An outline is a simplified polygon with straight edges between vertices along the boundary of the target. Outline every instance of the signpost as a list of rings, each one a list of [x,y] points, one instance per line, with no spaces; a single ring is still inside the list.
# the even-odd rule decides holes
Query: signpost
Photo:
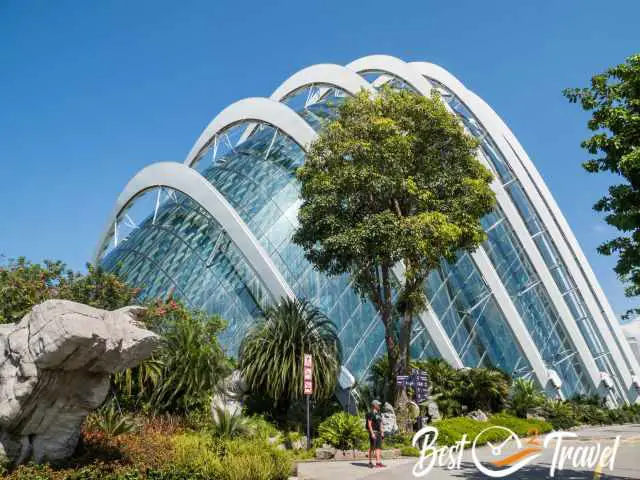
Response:
[[[411,375],[401,375],[397,376],[397,384],[404,387],[411,386],[414,391],[414,402],[419,403],[424,402],[428,397],[428,374],[425,372],[417,369],[413,369]]]
[[[307,430],[307,449],[311,449],[311,440],[310,417],[310,398],[313,392],[313,360],[311,354],[304,354],[303,365],[304,394],[306,397]]]

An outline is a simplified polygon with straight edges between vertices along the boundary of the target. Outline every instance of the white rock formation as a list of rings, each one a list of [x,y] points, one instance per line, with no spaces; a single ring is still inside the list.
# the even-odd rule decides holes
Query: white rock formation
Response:
[[[385,435],[392,435],[398,433],[399,430],[396,418],[396,414],[393,407],[389,402],[385,402],[383,406],[381,415],[382,419],[381,426],[383,431]]]
[[[212,396],[211,403],[211,411],[214,421],[217,421],[218,413],[219,409],[227,412],[233,416],[242,414],[242,406],[248,387],[242,378],[239,370],[234,370],[229,376],[220,381],[216,390],[217,392]]]
[[[17,324],[0,325],[0,458],[5,457],[12,463],[63,459],[74,453],[80,434],[80,426],[88,414],[105,400],[109,390],[111,373],[134,366],[150,356],[159,342],[159,337],[139,325],[136,320],[143,309],[139,307],[128,307],[110,312],[69,301],[49,300],[37,306]]]

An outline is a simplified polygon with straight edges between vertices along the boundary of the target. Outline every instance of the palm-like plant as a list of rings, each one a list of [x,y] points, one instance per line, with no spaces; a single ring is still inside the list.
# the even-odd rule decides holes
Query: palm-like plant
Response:
[[[133,432],[137,426],[133,419],[129,416],[121,413],[112,402],[109,403],[87,417],[86,423],[90,429],[100,431],[106,438],[113,438],[120,435]]]
[[[249,332],[241,344],[239,358],[239,365],[243,378],[252,392],[266,395],[271,398],[280,412],[284,413],[292,402],[303,398],[303,354],[313,355],[313,399],[320,400],[328,398],[333,394],[342,359],[342,348],[334,324],[307,300],[283,300],[280,305],[265,310],[265,319]]]
[[[544,396],[537,387],[532,380],[520,378],[513,381],[513,383],[511,388],[510,401],[511,408],[518,417],[525,418],[528,412],[533,409],[542,405],[544,401]]]
[[[212,411],[212,426],[211,430],[214,437],[225,438],[230,438],[250,434],[252,430],[249,420],[241,415],[236,415],[221,407],[214,407]]]
[[[186,412],[200,409],[208,403],[209,397],[220,380],[229,373],[230,368],[216,337],[225,324],[219,317],[206,315],[202,313],[188,311],[181,306],[177,306],[175,315],[168,317],[160,330],[163,335],[163,342],[158,357],[162,364],[162,373],[155,387],[150,393],[148,404],[153,411]]]
[[[475,368],[464,371],[463,376],[464,381],[463,394],[463,402],[473,409],[479,409],[490,412],[497,412],[503,409],[509,394],[509,388],[508,377],[503,372],[494,369],[480,368]]]

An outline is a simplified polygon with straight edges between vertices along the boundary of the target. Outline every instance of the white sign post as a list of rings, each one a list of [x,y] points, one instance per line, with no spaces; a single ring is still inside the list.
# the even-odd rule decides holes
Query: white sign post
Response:
[[[304,354],[303,363],[304,396],[306,396],[307,424],[307,449],[311,449],[311,440],[310,417],[310,397],[313,392],[313,360],[311,354]]]

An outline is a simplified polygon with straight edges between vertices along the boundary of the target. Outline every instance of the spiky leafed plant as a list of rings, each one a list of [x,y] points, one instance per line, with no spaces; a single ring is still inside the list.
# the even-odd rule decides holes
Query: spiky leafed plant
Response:
[[[252,429],[248,418],[241,415],[236,415],[221,407],[214,407],[212,410],[212,417],[211,432],[214,437],[223,438],[231,438],[252,433]]]
[[[509,395],[509,377],[501,371],[495,369],[481,368],[474,368],[463,371],[462,375],[463,383],[462,395],[463,403],[473,410],[480,409],[486,412],[500,412],[504,407]]]
[[[513,381],[511,388],[510,396],[509,400],[510,406],[513,411],[518,417],[525,418],[528,412],[533,409],[542,405],[545,397],[533,381],[528,379],[518,378]]]
[[[320,400],[328,398],[333,394],[342,359],[342,350],[335,326],[329,319],[308,301],[287,299],[277,306],[266,309],[264,320],[248,333],[241,344],[239,358],[239,366],[243,377],[252,392],[266,395],[273,400],[277,411],[282,414],[286,412],[291,403],[303,398],[303,354],[313,355],[313,399]]]

